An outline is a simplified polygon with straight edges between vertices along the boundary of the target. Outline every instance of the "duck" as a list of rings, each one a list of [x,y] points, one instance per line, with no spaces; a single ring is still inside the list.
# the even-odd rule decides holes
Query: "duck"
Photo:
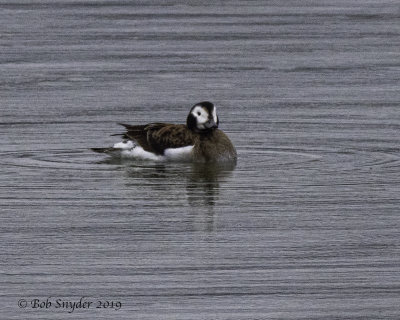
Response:
[[[123,141],[115,144],[110,148],[90,148],[95,152],[108,154],[114,156],[144,160],[163,161],[185,161],[206,163],[209,162],[236,162],[237,158],[237,151],[229,138],[222,130],[218,129],[219,123],[215,105],[211,102],[207,101],[203,101],[192,106],[186,120],[186,124],[176,124],[155,122],[142,125],[134,125],[119,123],[125,128],[125,132],[121,134],[116,134],[123,136]]]

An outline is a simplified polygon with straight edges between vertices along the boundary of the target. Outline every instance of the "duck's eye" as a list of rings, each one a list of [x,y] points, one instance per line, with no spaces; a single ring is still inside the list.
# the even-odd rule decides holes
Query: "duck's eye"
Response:
[[[200,116],[201,114],[201,112],[197,112],[197,115]]]

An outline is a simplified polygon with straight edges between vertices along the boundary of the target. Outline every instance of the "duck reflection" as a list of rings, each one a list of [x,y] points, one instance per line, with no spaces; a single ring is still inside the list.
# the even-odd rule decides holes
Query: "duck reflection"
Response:
[[[190,206],[197,207],[202,206],[213,207],[218,199],[220,186],[226,178],[230,176],[236,165],[231,163],[227,164],[210,163],[206,164],[200,163],[202,164],[193,164],[189,173],[187,176],[186,191],[188,201]]]
[[[140,184],[143,187],[148,187],[159,195],[169,196],[172,199],[181,197],[183,191],[186,195],[188,203],[191,207],[213,207],[218,199],[220,184],[224,182],[232,173],[236,165],[235,163],[192,163],[188,164],[176,163],[155,163],[151,165],[147,164],[134,163],[124,167],[125,171],[130,179],[126,183],[131,186]]]
[[[215,212],[217,212],[218,202],[221,186],[225,183],[229,183],[230,177],[235,168],[235,163],[214,164],[212,163],[203,164],[181,163],[157,163],[139,162],[135,161],[130,163],[124,162],[119,162],[119,168],[125,177],[124,181],[125,189],[131,199],[137,199],[153,212],[171,212],[171,208],[178,215],[180,223],[186,224],[195,230],[212,231],[215,229]],[[182,215],[178,214],[182,211]]]
[[[205,210],[202,221],[197,221],[198,225],[195,229],[200,229],[205,228],[208,233],[215,229],[215,206],[219,196],[220,186],[232,173],[236,165],[231,163],[229,164],[193,164],[186,180],[186,192],[188,203],[192,208],[201,208]]]

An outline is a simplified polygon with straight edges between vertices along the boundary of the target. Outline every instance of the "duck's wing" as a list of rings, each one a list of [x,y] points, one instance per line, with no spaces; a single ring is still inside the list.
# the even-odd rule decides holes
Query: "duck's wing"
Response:
[[[145,129],[147,125],[132,125],[120,123],[118,123],[126,128],[126,132],[122,134],[123,138],[126,139],[134,140],[145,150],[151,152],[153,152],[152,147],[148,145],[147,138],[147,132]]]
[[[132,125],[122,124],[127,130],[124,136],[129,139],[135,140],[144,150],[158,154],[164,154],[164,150],[170,148],[177,148],[194,145],[194,138],[192,132],[188,129],[186,125],[180,125],[164,123],[152,123],[145,125]]]

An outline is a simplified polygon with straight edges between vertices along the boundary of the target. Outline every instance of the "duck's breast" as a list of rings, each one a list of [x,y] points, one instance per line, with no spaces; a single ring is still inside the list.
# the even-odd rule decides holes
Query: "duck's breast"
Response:
[[[220,130],[217,129],[211,134],[203,137],[198,140],[198,144],[196,144],[194,150],[194,154],[195,160],[204,161],[236,161],[237,153],[235,148],[230,140],[226,134]]]

